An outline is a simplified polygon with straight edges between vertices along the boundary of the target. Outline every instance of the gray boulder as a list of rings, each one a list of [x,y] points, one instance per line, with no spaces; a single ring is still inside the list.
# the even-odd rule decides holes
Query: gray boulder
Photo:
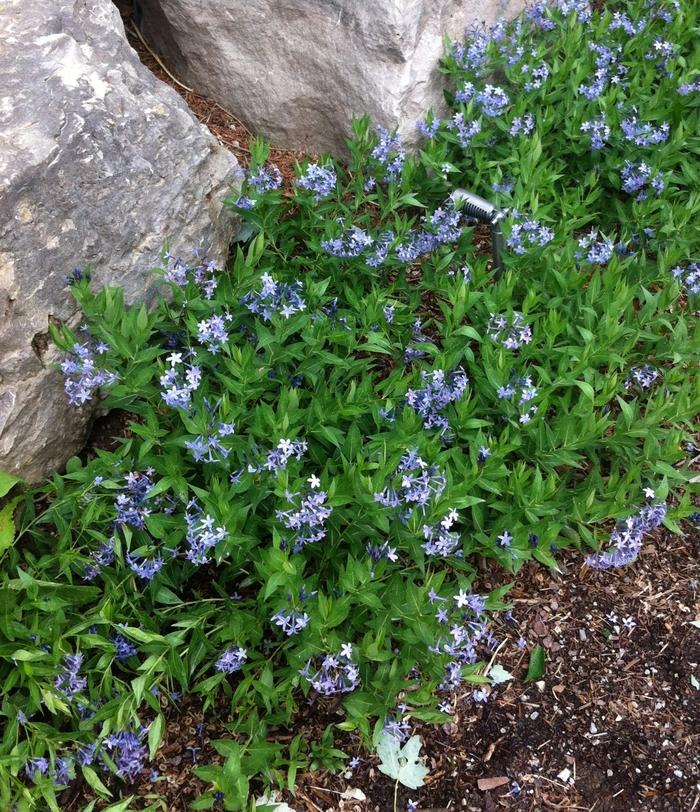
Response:
[[[108,0],[5,0],[0,5],[0,297],[0,468],[34,481],[63,464],[84,442],[91,409],[69,407],[60,376],[53,366],[57,356],[46,337],[50,320],[74,323],[78,315],[64,279],[75,266],[91,265],[95,285],[123,284],[128,301],[147,299],[152,291],[151,268],[159,266],[163,241],[168,238],[173,253],[189,256],[193,246],[201,246],[214,260],[223,261],[236,223],[222,211],[223,199],[240,177],[236,160],[198,123],[180,97],[146,70],[127,42],[117,8]]]
[[[252,131],[266,136],[277,146],[344,155],[353,117],[368,113],[376,123],[392,128],[396,126],[408,146],[416,139],[416,121],[431,107],[436,113],[442,109],[444,80],[438,69],[445,34],[460,38],[467,25],[481,22],[492,23],[501,15],[514,15],[524,7],[523,0],[310,0],[136,0],[140,28],[177,76],[200,93],[210,97],[243,120]]]

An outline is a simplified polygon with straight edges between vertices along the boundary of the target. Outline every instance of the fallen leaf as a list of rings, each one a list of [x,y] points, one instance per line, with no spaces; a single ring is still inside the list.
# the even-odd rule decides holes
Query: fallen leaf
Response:
[[[510,779],[506,776],[500,776],[498,777],[494,777],[478,779],[477,782],[478,789],[482,791],[487,791],[510,783]]]
[[[489,671],[488,675],[492,685],[497,685],[510,680],[513,679],[513,675],[499,664],[497,662]]]
[[[377,753],[381,759],[378,770],[412,789],[416,789],[424,785],[424,779],[429,771],[425,765],[424,758],[418,755],[421,748],[421,741],[419,736],[415,735],[410,738],[402,748],[395,738],[387,734],[382,734],[377,746]]]
[[[340,798],[344,800],[352,800],[365,801],[366,797],[362,790],[358,788],[348,788],[341,794]]]

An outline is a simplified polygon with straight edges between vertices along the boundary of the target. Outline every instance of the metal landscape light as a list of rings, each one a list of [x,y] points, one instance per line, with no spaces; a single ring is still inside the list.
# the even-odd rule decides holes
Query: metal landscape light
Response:
[[[504,268],[502,261],[502,256],[504,247],[501,223],[505,217],[505,212],[486,200],[473,193],[461,188],[457,188],[452,192],[451,197],[455,205],[461,205],[461,210],[467,215],[482,223],[489,225],[491,231],[492,253],[497,279],[502,275]]]

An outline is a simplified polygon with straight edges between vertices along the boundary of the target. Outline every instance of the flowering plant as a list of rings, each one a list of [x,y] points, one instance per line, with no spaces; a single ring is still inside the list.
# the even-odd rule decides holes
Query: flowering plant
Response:
[[[475,588],[477,560],[489,560],[513,574],[529,559],[555,568],[557,551],[568,544],[585,549],[590,566],[611,567],[634,561],[644,536],[662,522],[672,531],[691,510],[687,454],[700,401],[698,326],[692,298],[698,293],[697,171],[688,157],[700,153],[699,78],[685,67],[697,63],[693,5],[648,1],[593,14],[581,0],[561,0],[550,8],[539,2],[518,19],[451,45],[443,67],[453,89],[451,118],[420,123],[426,141],[418,155],[407,155],[395,134],[357,121],[347,167],[325,159],[300,168],[290,201],[263,142],[255,142],[245,190],[229,202],[249,226],[225,270],[201,258],[166,257],[160,273],[164,295],[153,310],[127,306],[116,288],[93,293],[80,273],[70,280],[85,317],[85,328],[53,330],[65,352],[66,394],[76,406],[103,394],[102,407],[129,414],[129,431],[111,450],[76,459],[25,502],[18,526],[22,542],[4,552],[0,658],[5,733],[0,758],[0,803],[59,807],[55,796],[79,770],[96,794],[105,796],[108,772],[133,781],[157,750],[164,727],[164,708],[185,692],[200,694],[205,710],[213,713],[224,697],[236,711],[228,740],[216,744],[227,766],[200,768],[212,787],[195,808],[244,808],[252,774],[279,785],[285,767],[337,761],[331,731],[320,745],[276,742],[274,731],[291,723],[297,702],[335,696],[343,716],[337,727],[370,741],[382,729],[406,738],[411,719],[444,720],[450,694],[463,682],[485,683],[479,659],[499,644],[488,618],[504,606],[505,588],[483,595]],[[450,196],[463,183],[509,211],[505,273],[497,278],[480,232]]]

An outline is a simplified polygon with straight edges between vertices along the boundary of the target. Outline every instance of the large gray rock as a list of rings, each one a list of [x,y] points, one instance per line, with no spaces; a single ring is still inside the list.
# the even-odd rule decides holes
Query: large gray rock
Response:
[[[344,154],[353,116],[369,114],[376,123],[392,128],[397,126],[407,145],[416,139],[416,120],[430,108],[438,112],[443,106],[444,79],[438,69],[445,33],[459,38],[468,24],[495,21],[500,15],[514,15],[525,6],[522,0],[307,0],[136,0],[140,28],[179,78],[242,119],[253,132],[264,134],[277,146]]]
[[[46,334],[50,320],[70,321],[76,319],[76,308],[64,281],[74,266],[92,265],[95,285],[124,284],[128,301],[147,298],[152,280],[148,270],[158,265],[164,239],[169,239],[173,253],[190,254],[192,246],[201,245],[214,259],[223,260],[235,224],[222,212],[223,199],[237,180],[237,163],[196,120],[178,94],[155,78],[140,62],[126,40],[120,16],[110,0],[4,0],[0,4],[0,328],[0,467],[34,481],[61,465],[83,443],[90,410],[69,407]]]

